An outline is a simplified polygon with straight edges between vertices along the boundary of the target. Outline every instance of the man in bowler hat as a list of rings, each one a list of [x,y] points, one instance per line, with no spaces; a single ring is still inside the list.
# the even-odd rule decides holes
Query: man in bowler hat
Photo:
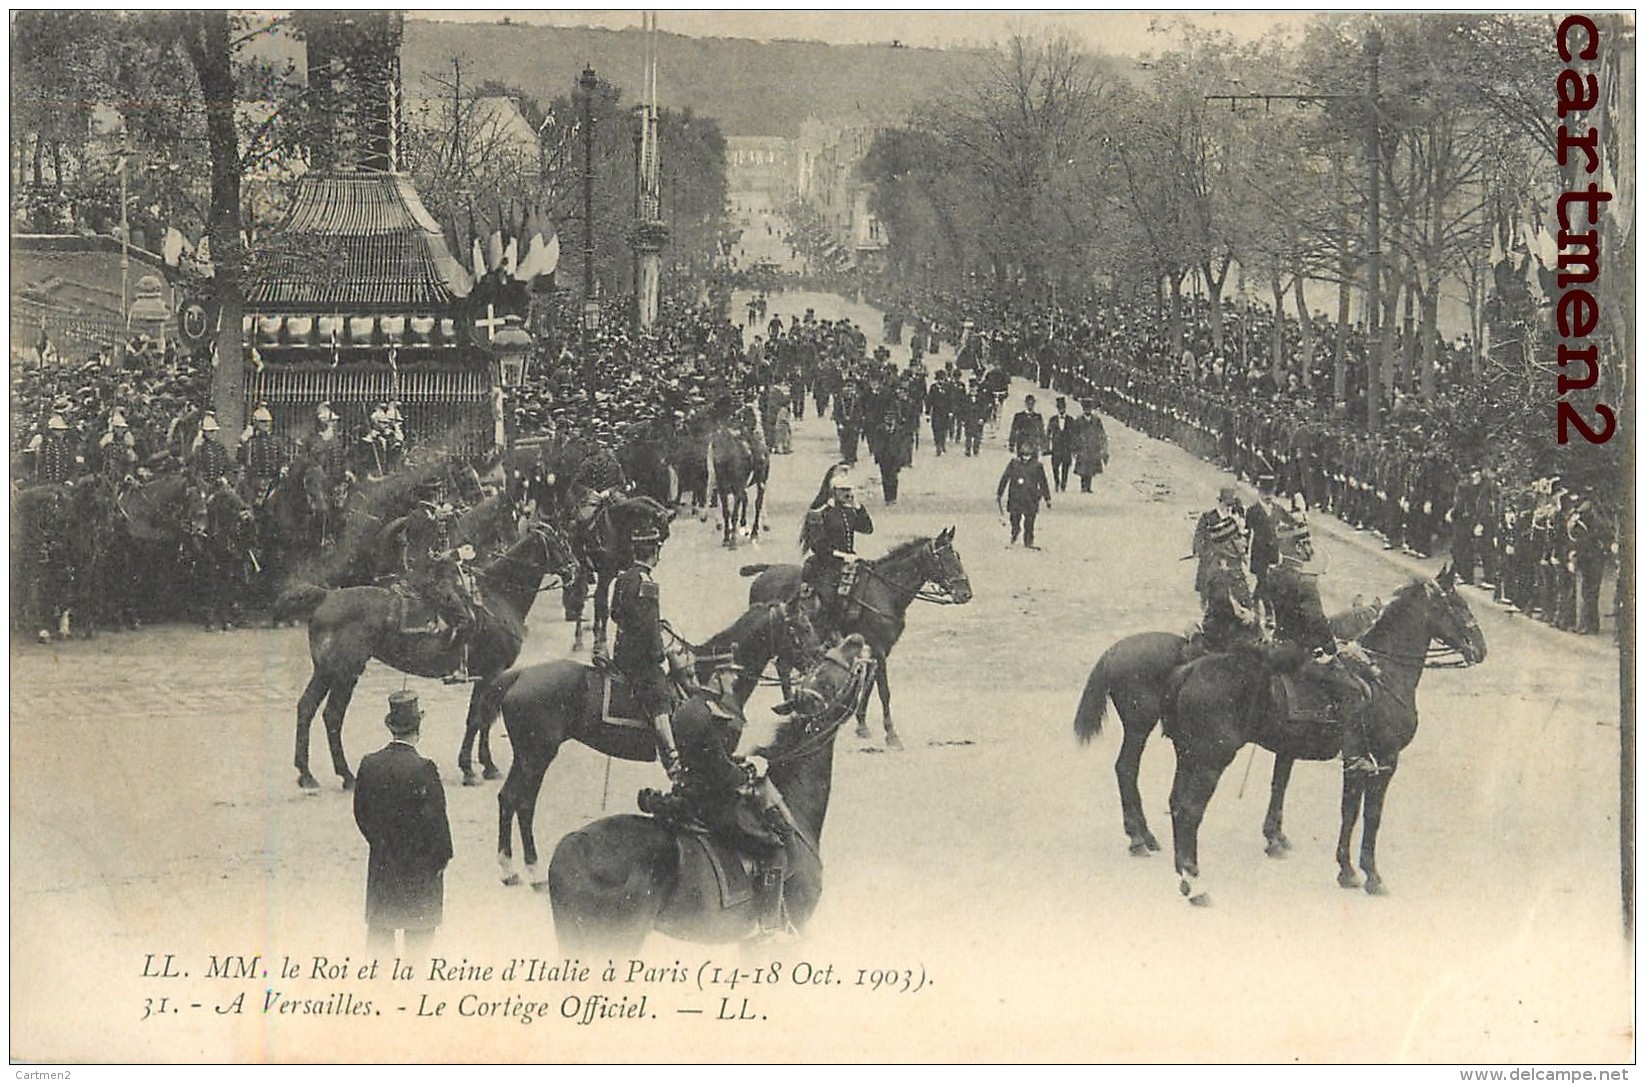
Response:
[[[379,956],[393,956],[396,930],[404,930],[404,959],[423,960],[443,914],[443,869],[454,855],[443,788],[435,763],[419,755],[415,748],[423,715],[415,693],[399,691],[390,694],[386,725],[393,739],[383,748],[361,759],[357,776],[354,804],[355,820],[370,847],[366,897],[368,947]]]

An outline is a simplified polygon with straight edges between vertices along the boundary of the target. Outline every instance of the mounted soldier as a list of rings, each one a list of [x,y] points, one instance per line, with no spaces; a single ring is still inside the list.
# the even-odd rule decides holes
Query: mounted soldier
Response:
[[[339,433],[336,424],[338,419],[329,402],[321,402],[316,409],[315,430],[304,443],[304,453],[323,474],[330,492],[342,484],[346,470],[347,447],[345,441]]]
[[[573,539],[580,551],[586,553],[595,520],[602,508],[613,498],[627,489],[628,481],[620,460],[606,442],[600,441],[577,466],[572,476],[568,495],[574,503],[573,524]]]
[[[1245,552],[1244,532],[1238,517],[1242,511],[1235,489],[1230,486],[1220,489],[1217,505],[1202,515],[1196,524],[1191,547],[1191,557],[1198,561],[1194,588],[1204,601],[1207,583],[1218,562],[1226,557],[1230,550],[1237,549],[1242,558]]]
[[[238,451],[238,460],[245,467],[243,497],[254,506],[261,506],[266,500],[270,490],[289,464],[286,449],[272,432],[273,418],[267,404],[258,406],[253,413],[251,423],[243,433]]]
[[[123,411],[117,408],[110,415],[107,432],[98,440],[98,448],[101,461],[101,472],[111,485],[117,489],[128,480],[135,480],[140,461],[135,440],[129,429]]]
[[[375,460],[376,474],[380,477],[393,473],[399,466],[404,454],[405,437],[403,423],[398,404],[380,400],[369,415],[369,427],[364,439],[372,451]]]
[[[41,483],[66,483],[75,475],[75,456],[66,436],[70,428],[61,413],[54,412],[50,417],[43,432],[35,434],[25,449],[25,453],[34,455],[33,468],[34,480]]]
[[[464,563],[473,556],[472,547],[451,548],[449,534],[451,510],[438,502],[439,487],[437,482],[429,482],[418,488],[418,505],[406,516],[404,528],[405,546],[405,565],[408,583],[452,627],[454,639],[460,647],[458,667],[443,679],[448,683],[473,681],[468,669],[468,638],[476,623],[477,600],[471,577]]]
[[[208,492],[215,488],[217,481],[230,476],[234,469],[233,460],[218,437],[220,427],[214,413],[208,412],[203,417],[188,456],[190,473],[196,485]]]
[[[851,618],[840,596],[849,594],[857,560],[855,540],[856,533],[873,534],[874,526],[868,511],[856,503],[854,484],[848,468],[842,464],[832,468],[824,480],[823,487],[806,518],[801,539],[802,549],[808,552],[802,571],[802,583],[810,586],[820,602],[819,619],[827,627],[836,631]]]
[[[652,725],[660,759],[671,781],[681,782],[680,758],[670,720],[674,702],[663,667],[670,662],[662,641],[659,587],[650,574],[660,556],[661,536],[655,528],[643,528],[630,537],[634,563],[618,575],[613,586],[611,616],[617,624],[616,644],[611,659],[618,672],[628,680],[633,696]],[[601,660],[601,645],[596,643],[596,662]]]
[[[1202,625],[1205,648],[1211,651],[1229,651],[1241,646],[1254,646],[1261,638],[1259,611],[1246,575],[1244,541],[1237,520],[1230,516],[1215,521],[1208,529],[1200,552],[1196,586],[1202,605]]]

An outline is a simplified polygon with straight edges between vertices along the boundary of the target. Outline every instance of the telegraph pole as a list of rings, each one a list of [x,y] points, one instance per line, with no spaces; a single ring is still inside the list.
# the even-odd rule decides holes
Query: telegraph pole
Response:
[[[593,168],[594,133],[593,99],[598,87],[598,79],[593,67],[585,67],[578,83],[582,92],[584,111],[583,121],[584,153],[583,188],[584,221],[583,244],[583,330],[588,331],[590,305],[595,304],[594,287],[593,192],[594,173]]]

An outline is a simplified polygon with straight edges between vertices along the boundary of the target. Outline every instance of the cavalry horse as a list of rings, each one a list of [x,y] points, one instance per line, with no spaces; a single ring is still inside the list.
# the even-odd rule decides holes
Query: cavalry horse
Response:
[[[748,526],[750,541],[758,539],[765,492],[770,470],[769,452],[727,427],[721,426],[712,433],[708,441],[709,489],[720,510],[723,531],[722,546],[736,548],[740,528]],[[749,526],[749,503],[748,488],[755,487],[753,522]]]
[[[620,815],[603,818],[561,838],[549,863],[548,882],[558,946],[567,955],[633,954],[653,930],[673,938],[700,943],[752,945],[759,932],[752,900],[723,907],[710,872],[706,883],[689,875],[683,856],[686,834],[649,816]],[[831,793],[835,737],[868,692],[870,660],[863,660],[863,638],[853,635],[834,648],[801,682],[793,699],[773,710],[783,717],[771,740],[750,749],[769,763],[767,780],[783,798],[794,828],[785,882],[786,913],[791,926],[802,931],[818,904],[824,883],[819,844]],[[679,713],[708,711],[706,698],[692,697]],[[755,745],[755,726],[745,728],[740,748]]]
[[[574,740],[607,755],[630,761],[649,762],[658,759],[650,719],[608,723],[604,718],[601,684],[590,679],[595,668],[569,658],[505,671],[492,682],[488,698],[488,718],[500,709],[513,751],[513,762],[499,794],[498,862],[506,885],[521,883],[513,868],[512,825],[518,824],[526,870],[534,886],[540,883],[534,828],[535,807],[545,774],[564,742]],[[803,609],[797,603],[752,605],[734,624],[702,645],[687,644],[698,682],[708,682],[722,669],[737,676],[723,699],[733,711],[742,709],[767,664],[775,657],[784,668],[804,669],[813,663],[823,647]]]
[[[100,578],[117,622],[140,628],[140,613],[155,612],[154,602],[182,597],[188,584],[186,568],[197,562],[206,531],[206,494],[184,474],[171,474],[140,484],[126,484],[114,492],[109,520],[112,527],[109,551]]]
[[[1147,632],[1128,636],[1114,644],[1101,656],[1090,673],[1075,715],[1074,727],[1082,745],[1100,732],[1107,705],[1111,698],[1123,726],[1123,739],[1115,763],[1124,829],[1132,856],[1143,857],[1161,848],[1147,823],[1138,783],[1141,758],[1146,744],[1161,717],[1167,681],[1172,672],[1196,657],[1187,636],[1164,632]],[[1292,758],[1277,756],[1272,779],[1270,807],[1263,827],[1269,856],[1282,857],[1291,848],[1280,824],[1285,792],[1289,782]],[[1366,606],[1357,601],[1348,611],[1329,618],[1335,637],[1341,641],[1357,639],[1374,624],[1382,609],[1381,601]]]
[[[594,642],[599,645],[606,642],[612,584],[618,574],[633,563],[632,536],[641,527],[654,527],[664,543],[668,538],[672,513],[656,500],[643,497],[613,497],[598,510],[584,540],[582,561],[575,581],[566,592],[565,607],[567,619],[575,621],[573,651],[582,649],[584,628],[582,612],[592,574],[594,591]]]
[[[1369,699],[1340,726],[1288,725],[1279,713],[1268,690],[1269,670],[1243,652],[1204,656],[1173,672],[1164,697],[1163,728],[1178,751],[1171,799],[1176,870],[1181,894],[1198,906],[1211,901],[1199,878],[1198,829],[1220,776],[1242,746],[1252,741],[1291,759],[1329,760],[1352,748],[1355,762],[1344,765],[1340,831],[1336,853],[1341,887],[1358,887],[1362,882],[1351,861],[1352,836],[1362,810],[1365,820],[1359,859],[1366,892],[1379,896],[1388,890],[1376,866],[1375,849],[1386,793],[1402,750],[1415,736],[1418,720],[1415,696],[1434,639],[1458,653],[1466,666],[1484,661],[1486,641],[1465,601],[1455,591],[1455,576],[1448,567],[1432,580],[1415,581],[1397,592],[1360,644],[1375,667],[1360,674],[1370,691]]]
[[[43,483],[27,487],[12,495],[13,598],[20,627],[32,632],[43,643],[50,642],[54,634],[67,637],[74,603],[75,566],[70,552],[74,534],[80,526],[73,515],[74,487],[63,483]]]
[[[207,630],[228,630],[236,599],[243,596],[252,571],[258,567],[256,522],[252,510],[235,490],[225,485],[212,491],[204,500],[204,534],[195,554],[196,581],[203,591],[203,624]]]
[[[276,620],[306,615],[313,672],[298,702],[295,759],[299,785],[307,790],[319,787],[308,767],[310,725],[322,702],[332,762],[345,790],[355,783],[342,747],[341,732],[353,690],[367,663],[374,657],[404,673],[436,679],[450,673],[457,666],[459,646],[444,628],[406,630],[402,613],[404,598],[391,589],[369,586],[334,589],[302,584],[287,590],[275,604]],[[574,558],[564,537],[548,523],[533,524],[513,546],[475,572],[482,600],[469,641],[468,666],[479,678],[471,694],[460,760],[466,783],[472,781],[471,748],[477,734],[488,778],[499,774],[491,762],[487,734],[490,718],[485,715],[486,685],[515,662],[523,643],[524,623],[545,578],[552,571],[569,578]]]
[[[835,631],[841,634],[860,633],[873,651],[885,739],[888,748],[903,748],[891,717],[887,658],[905,628],[906,612],[915,599],[951,604],[966,604],[972,597],[971,586],[954,543],[954,528],[949,527],[934,538],[921,537],[900,544],[881,557],[857,562],[858,585],[852,598],[858,612]],[[757,576],[749,589],[750,603],[778,601],[795,597],[800,592],[802,568],[797,565],[752,564],[741,567],[740,576]],[[870,737],[866,722],[867,700],[858,709],[857,737]],[[924,592],[927,583],[936,586],[935,595]]]

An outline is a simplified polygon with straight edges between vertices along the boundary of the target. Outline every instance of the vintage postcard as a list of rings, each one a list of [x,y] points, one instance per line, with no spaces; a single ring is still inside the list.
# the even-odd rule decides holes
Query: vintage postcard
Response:
[[[1630,12],[210,11],[33,9],[10,14],[10,1056],[20,1077],[104,1063],[989,1063],[1435,1065],[1620,1079],[1635,1058],[1635,15]]]

